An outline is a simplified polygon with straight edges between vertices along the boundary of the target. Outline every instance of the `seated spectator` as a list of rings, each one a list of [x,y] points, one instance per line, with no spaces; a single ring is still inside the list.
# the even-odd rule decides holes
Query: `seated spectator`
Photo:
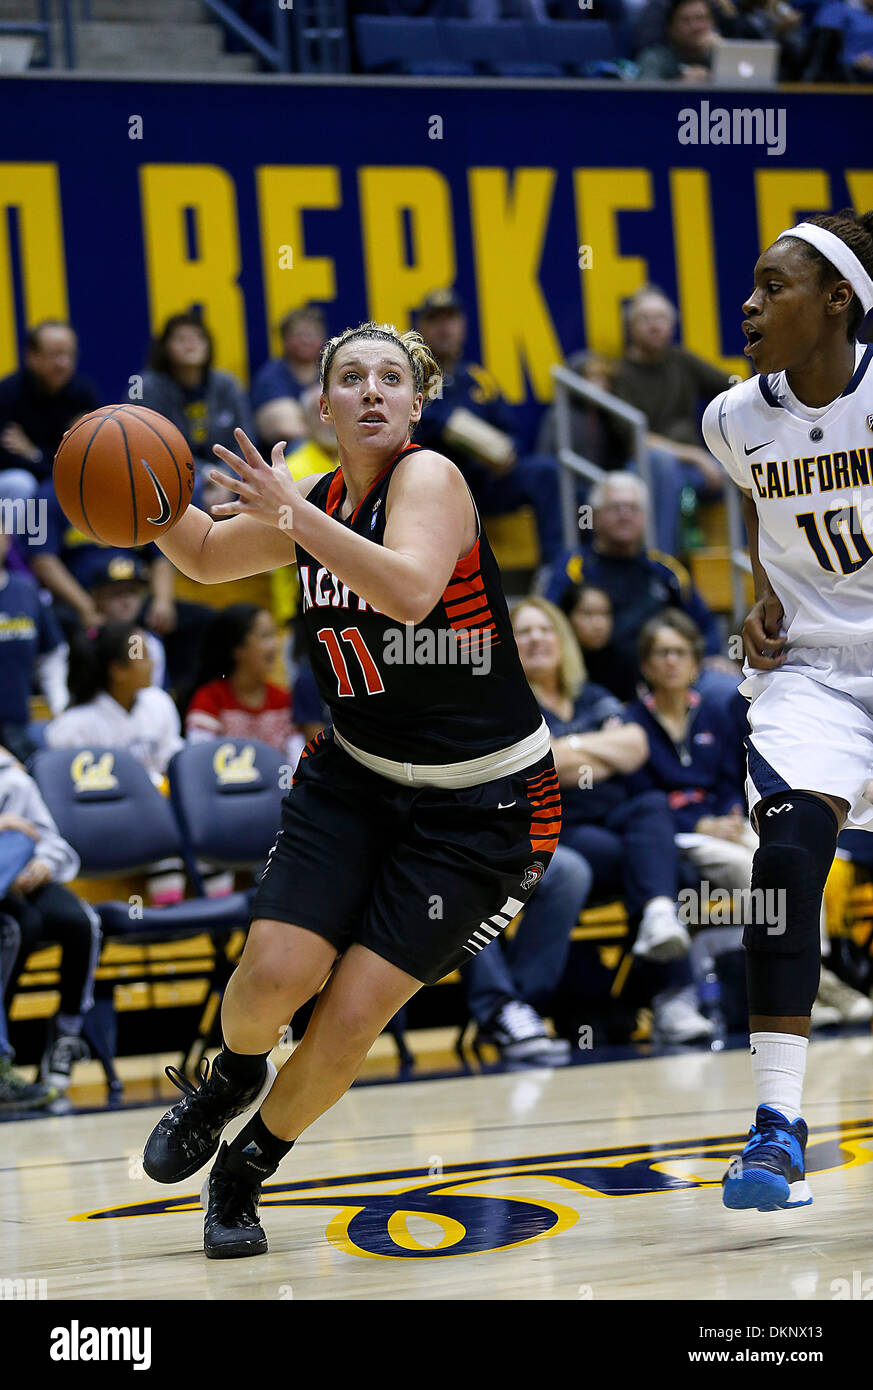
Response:
[[[667,612],[647,622],[640,635],[640,663],[650,694],[628,706],[625,716],[645,729],[649,744],[649,760],[627,780],[637,794],[656,789],[667,793],[673,817],[676,844],[696,881],[736,894],[749,889],[757,837],[748,820],[744,787],[744,751],[736,726],[718,702],[692,689],[703,648],[700,632],[689,618],[678,612]],[[836,1021],[865,1021],[873,1017],[873,1003],[823,967],[813,1018],[813,1027]],[[828,947],[824,906],[822,910],[822,947]],[[744,925],[736,905],[730,918],[735,927]],[[737,692],[735,702],[744,707],[744,698]]]
[[[320,407],[321,387],[317,384],[303,391],[300,396],[299,405],[304,427],[304,435],[300,442],[286,452],[286,461],[290,472],[297,482],[310,474],[333,472],[340,463],[337,447],[335,427],[332,419],[322,419]]]
[[[721,36],[728,39],[775,42],[779,44],[780,51],[778,76],[780,81],[793,81],[801,79],[807,47],[802,13],[785,0],[722,0],[724,12],[719,28]]]
[[[607,689],[623,702],[635,698],[639,681],[638,665],[613,642],[614,621],[612,600],[607,592],[593,584],[584,584],[571,590],[566,599],[565,608],[581,651],[589,679]]]
[[[674,305],[658,290],[650,286],[635,293],[627,307],[627,350],[614,375],[613,393],[644,413],[648,420],[647,448],[654,492],[655,530],[658,545],[671,555],[679,552],[682,489],[690,488],[695,496],[711,500],[723,494],[723,471],[704,445],[700,424],[703,406],[732,383],[727,374],[673,342],[678,317]]]
[[[214,348],[211,333],[195,311],[171,315],[150,350],[148,368],[142,376],[142,405],[157,411],[172,421],[186,438],[194,460],[198,478],[193,501],[207,509],[216,502],[228,500],[231,495],[208,480],[208,470],[217,466],[212,450],[216,443],[235,450],[234,429],[240,427],[253,439],[254,430],[248,398],[237,380],[229,373],[212,367]]]
[[[41,1082],[29,1083],[13,1068],[14,1052],[9,1039],[8,1025],[3,998],[6,983],[19,952],[21,936],[17,923],[7,914],[0,916],[0,1113],[46,1108],[57,1096],[57,1090]]]
[[[291,445],[305,438],[307,433],[307,421],[303,414],[301,396],[306,389],[319,384],[319,360],[326,336],[326,320],[323,311],[315,305],[306,305],[291,311],[279,325],[282,343],[282,357],[266,362],[255,375],[251,389],[251,403],[258,437],[265,451],[269,451],[281,439]]]
[[[9,917],[19,926],[20,938],[17,957],[3,980],[5,1009],[10,1007],[17,982],[29,955],[42,942],[58,944],[62,947],[59,1008],[50,1023],[41,1066],[41,1080],[56,1092],[66,1092],[74,1063],[90,1055],[82,1034],[84,1016],[93,1004],[93,986],[102,935],[99,919],[93,909],[62,885],[75,877],[80,867],[78,855],[60,835],[35,782],[5,748],[0,748],[0,828],[18,829],[34,841],[34,854],[0,898],[0,918]]]
[[[137,554],[128,552],[111,555],[91,576],[91,597],[103,622],[138,624],[143,627],[147,649],[152,663],[152,684],[164,689],[166,676],[166,655],[164,645],[156,635],[146,629],[143,620],[143,610],[148,607],[149,583],[149,570]]]
[[[607,472],[625,468],[631,459],[633,440],[631,429],[619,418],[580,397],[571,396],[569,404],[570,432],[570,446],[574,452]],[[603,356],[586,350],[571,355],[566,366],[605,392],[612,393],[616,364]],[[558,452],[556,409],[552,404],[544,414],[537,439],[537,452],[556,456]],[[580,500],[584,502],[590,484],[578,476],[576,482]]]
[[[94,385],[76,373],[78,346],[76,334],[70,325],[61,321],[47,320],[29,331],[26,338],[23,368],[0,381],[0,497],[33,497],[41,481],[50,476],[54,456],[64,434],[79,417],[97,408],[98,398]]]
[[[560,843],[588,862],[595,894],[618,892],[625,902],[634,957],[658,963],[676,962],[689,953],[690,937],[677,917],[678,861],[666,794],[657,790],[633,794],[628,780],[648,759],[648,742],[641,725],[625,720],[621,703],[604,688],[588,684],[582,658],[566,617],[543,599],[527,599],[510,613],[523,667],[552,734],[551,744],[561,790],[563,816]],[[687,1041],[712,1035],[713,1025],[699,1013],[687,958],[651,1000],[656,1030],[661,1040]]]
[[[306,432],[303,440],[286,452],[287,467],[297,481],[312,474],[333,472],[339,464],[333,420],[322,420],[320,411],[321,389],[319,384],[306,389],[300,396],[299,406]],[[294,566],[285,566],[274,571],[271,577],[271,604],[277,623],[285,628],[296,616],[299,592],[299,580]]]
[[[748,821],[745,796],[744,748],[737,736],[737,725],[728,718],[722,703],[701,695],[693,688],[703,654],[703,642],[699,629],[684,613],[668,610],[646,622],[639,636],[640,667],[650,692],[627,707],[626,716],[643,726],[649,741],[649,761],[629,779],[636,790],[660,789],[669,796],[677,843],[686,861],[716,888],[737,889],[749,887],[756,836]],[[747,704],[737,690],[734,701],[745,710]]]
[[[105,574],[106,565],[114,558],[129,560],[133,555],[148,566],[149,599],[144,616],[149,628],[160,634],[170,633],[177,627],[178,615],[174,594],[176,570],[154,544],[133,548],[106,547],[73,527],[62,510],[50,479],[41,485],[38,498],[45,524],[43,533],[22,536],[33,577],[53,596],[57,618],[68,639],[81,628],[87,629],[102,624],[103,616],[91,593],[94,581]]]
[[[311,667],[307,659],[298,665],[293,688],[293,707],[296,721],[307,743],[326,727],[330,721],[330,713],[322,701]]]
[[[98,745],[125,748],[142,763],[157,786],[161,786],[171,756],[183,746],[179,714],[169,694],[152,684],[153,668],[144,630],[129,622],[110,622],[87,634],[79,634],[71,644],[69,678],[70,706],[46,727],[46,744],[52,748]]]
[[[810,55],[804,75],[806,81],[832,81],[873,82],[873,0],[861,0],[860,5],[854,5],[845,0],[828,0],[817,12],[814,20]]]
[[[664,40],[644,48],[637,58],[637,79],[642,80],[671,81],[676,80],[691,84],[708,84],[713,53],[718,39],[718,31],[713,21],[712,9],[707,0],[670,0],[666,18]]]
[[[30,722],[29,701],[35,683],[39,684],[53,714],[60,713],[67,701],[67,667],[68,649],[50,604],[43,602],[36,585],[29,574],[11,573],[4,567],[10,538],[0,530],[0,704],[0,740],[23,762],[38,747],[28,728]]]
[[[589,896],[593,875],[585,858],[559,843],[511,941],[474,956],[461,970],[469,1012],[478,1024],[475,1047],[484,1041],[496,1047],[503,1061],[548,1066],[567,1063],[570,1053],[568,1041],[551,1037],[542,1015],[547,1013],[565,970],[570,947],[570,935]]]
[[[679,608],[695,621],[703,633],[706,653],[698,686],[720,691],[725,699],[731,698],[742,676],[738,668],[719,653],[720,641],[716,620],[692,584],[687,570],[671,556],[644,546],[648,493],[644,483],[633,474],[618,472],[603,478],[593,489],[590,500],[593,510],[592,544],[560,559],[546,587],[546,597],[567,612],[575,602],[575,585],[592,584],[609,594],[613,612],[612,646],[622,662],[613,675],[604,663],[601,668],[604,683],[615,693],[628,690],[628,668],[638,671],[638,635],[647,620],[667,608]]]
[[[69,682],[70,706],[47,726],[45,738],[50,748],[96,746],[127,749],[145,768],[154,784],[164,791],[165,776],[171,757],[184,745],[178,711],[169,694],[153,684],[153,669],[145,630],[130,622],[110,622],[75,636],[71,644]],[[151,905],[162,906],[179,902],[185,895],[185,876],[180,859],[172,858],[152,864],[147,883]]]
[[[271,745],[287,755],[295,766],[304,741],[293,721],[290,693],[269,681],[279,650],[277,630],[271,614],[254,604],[235,604],[217,613],[204,636],[197,683],[185,716],[185,734],[190,743],[221,738],[252,738]]]
[[[453,290],[439,290],[429,294],[417,311],[416,324],[440,363],[442,374],[441,394],[430,402],[415,430],[414,441],[423,447],[436,449],[452,460],[465,476],[477,504],[484,515],[507,513],[527,504],[534,510],[543,565],[553,562],[562,544],[561,506],[557,460],[541,455],[520,456],[506,404],[494,379],[480,365],[462,361],[468,323],[460,300]]]

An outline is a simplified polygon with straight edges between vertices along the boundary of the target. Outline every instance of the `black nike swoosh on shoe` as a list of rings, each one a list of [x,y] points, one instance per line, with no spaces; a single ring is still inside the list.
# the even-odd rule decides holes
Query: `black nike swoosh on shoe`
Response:
[[[140,459],[152,481],[159,501],[160,513],[157,517],[146,517],[150,524],[162,525],[169,520],[172,512],[168,498],[164,489],[151,468],[144,458]]]
[[[750,448],[743,446],[745,455],[748,456],[756,452],[775,441],[772,439]]]

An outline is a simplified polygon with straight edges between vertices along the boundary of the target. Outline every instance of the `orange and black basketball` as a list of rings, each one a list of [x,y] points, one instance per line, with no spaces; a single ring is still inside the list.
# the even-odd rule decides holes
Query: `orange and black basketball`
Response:
[[[54,459],[53,480],[57,498],[67,518],[79,531],[105,544],[123,547],[142,545],[157,538],[177,522],[191,501],[196,476],[189,446],[180,431],[164,415],[136,404],[105,406],[79,419],[64,437]]]

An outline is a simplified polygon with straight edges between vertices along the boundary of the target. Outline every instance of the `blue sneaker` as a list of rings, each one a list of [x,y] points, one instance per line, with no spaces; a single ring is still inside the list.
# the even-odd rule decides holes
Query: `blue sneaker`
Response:
[[[733,1209],[757,1209],[762,1212],[810,1205],[814,1199],[805,1178],[805,1150],[808,1133],[806,1122],[801,1118],[790,1124],[784,1115],[769,1106],[758,1106],[755,1123],[749,1132],[749,1137],[741,1156],[733,1159],[722,1181],[724,1206]]]

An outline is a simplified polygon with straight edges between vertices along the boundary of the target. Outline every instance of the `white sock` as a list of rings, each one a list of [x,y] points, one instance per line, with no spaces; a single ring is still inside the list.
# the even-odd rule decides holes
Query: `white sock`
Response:
[[[756,1032],[750,1034],[751,1055],[757,1106],[765,1105],[781,1112],[791,1124],[800,1116],[803,1084],[809,1039],[797,1035],[777,1032]]]

